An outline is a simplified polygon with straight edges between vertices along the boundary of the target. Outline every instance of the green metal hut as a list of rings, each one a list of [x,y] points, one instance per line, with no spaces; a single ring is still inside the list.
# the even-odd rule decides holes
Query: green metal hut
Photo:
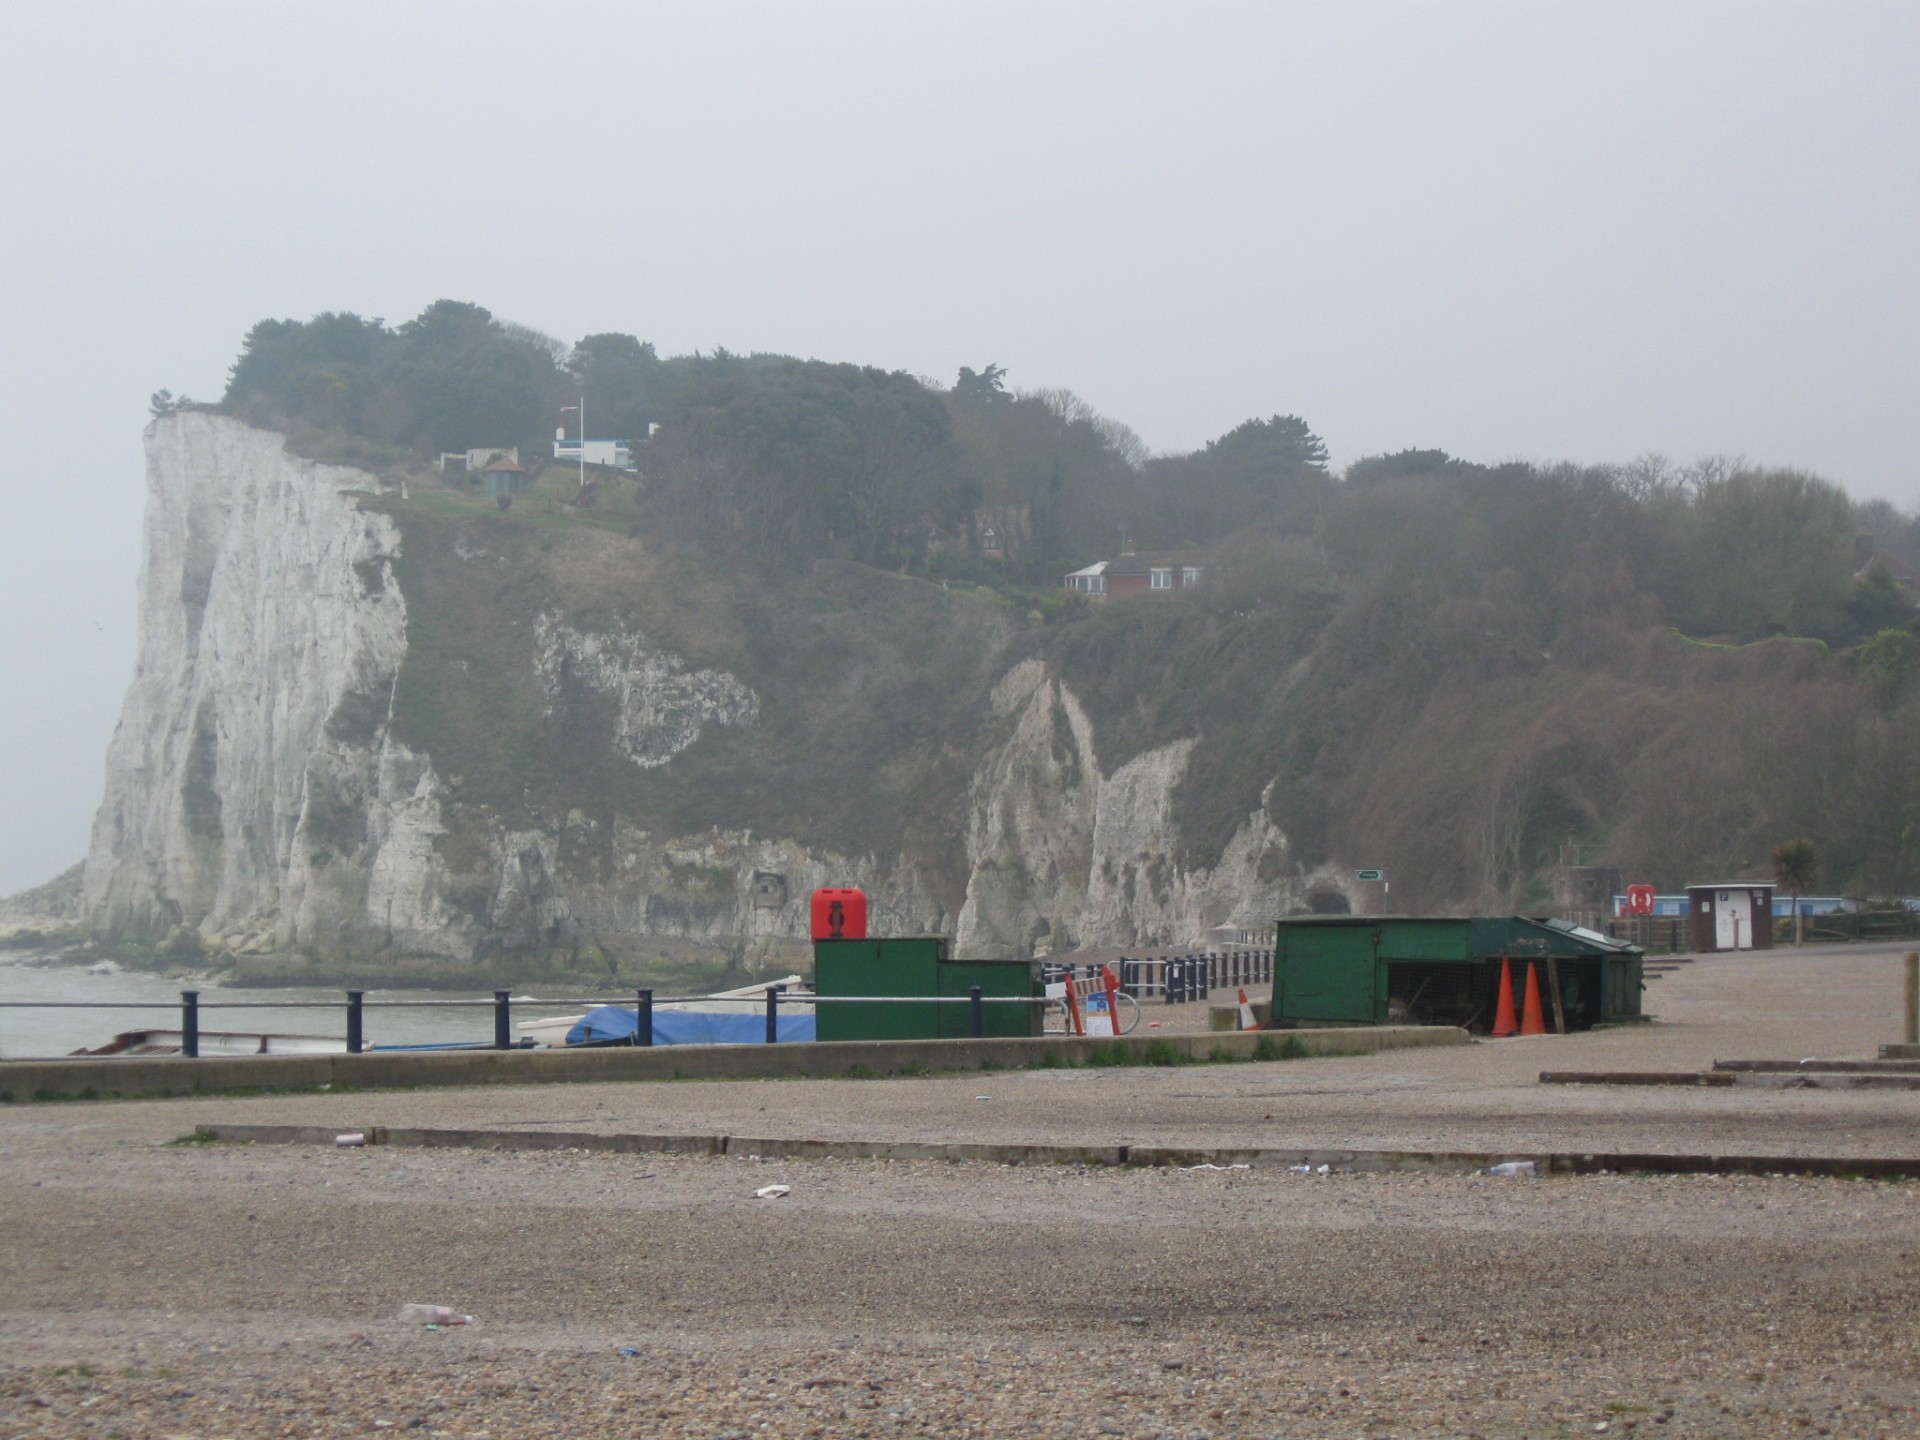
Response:
[[[816,1032],[818,1040],[882,1040],[960,1038],[970,1034],[970,1008],[958,1003],[896,1003],[900,998],[915,997],[953,1001],[969,997],[972,988],[980,987],[984,999],[1031,999],[1039,993],[1029,960],[954,960],[945,937],[818,938],[814,943],[816,994],[826,1000],[854,997],[895,997],[888,1003],[819,1005]],[[990,1037],[1024,1036],[1039,1033],[1039,1006],[998,1003],[982,1005],[983,1035]]]
[[[1494,1017],[1502,958],[1510,961],[1516,1005],[1522,1001],[1529,962],[1535,966],[1548,1026],[1570,1030],[1641,1020],[1642,950],[1565,921],[1514,916],[1460,917],[1313,916],[1281,920],[1277,927],[1274,967],[1273,1017],[1278,1024],[1433,1023],[1487,1031]]]

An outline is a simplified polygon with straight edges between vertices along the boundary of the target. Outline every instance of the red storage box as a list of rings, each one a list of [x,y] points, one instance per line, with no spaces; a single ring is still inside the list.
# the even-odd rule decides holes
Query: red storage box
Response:
[[[822,888],[813,893],[811,904],[811,936],[812,940],[833,939],[863,939],[868,937],[867,898],[858,888]]]

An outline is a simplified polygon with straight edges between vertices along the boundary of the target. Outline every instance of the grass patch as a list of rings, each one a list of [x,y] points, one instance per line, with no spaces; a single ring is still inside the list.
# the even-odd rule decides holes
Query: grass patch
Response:
[[[1255,1045],[1250,1058],[1254,1061],[1280,1061],[1306,1058],[1309,1053],[1307,1047],[1297,1037],[1289,1036],[1277,1039],[1268,1035],[1262,1035]]]
[[[1120,1041],[1092,1048],[1086,1053],[1086,1064],[1098,1068],[1153,1067],[1169,1068],[1204,1063],[1185,1053],[1166,1040],[1155,1040],[1139,1050]]]

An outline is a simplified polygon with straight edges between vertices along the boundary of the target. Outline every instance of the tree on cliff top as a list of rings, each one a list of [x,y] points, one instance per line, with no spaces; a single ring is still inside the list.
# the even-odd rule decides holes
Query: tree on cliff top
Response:
[[[224,404],[249,420],[282,428],[345,432],[428,451],[490,445],[531,445],[541,441],[569,386],[554,360],[552,343],[538,333],[496,320],[486,308],[442,299],[397,329],[345,312],[321,314],[308,321],[267,320],[253,326],[231,371]]]
[[[644,440],[652,423],[659,421],[671,391],[670,374],[651,345],[628,334],[609,332],[585,336],[573,346],[566,364],[568,375],[584,396],[591,428],[597,435]]]
[[[1248,484],[1280,485],[1309,473],[1323,477],[1327,474],[1328,450],[1322,439],[1297,415],[1276,415],[1268,419],[1251,419],[1207,444],[1202,454],[1206,461]]]
[[[959,463],[942,397],[904,373],[822,362],[729,357],[725,362],[706,362],[669,408],[649,463],[650,504],[659,526],[714,548],[760,554],[767,558],[835,554],[891,567],[923,551],[927,533],[959,524],[977,502],[978,485]]]

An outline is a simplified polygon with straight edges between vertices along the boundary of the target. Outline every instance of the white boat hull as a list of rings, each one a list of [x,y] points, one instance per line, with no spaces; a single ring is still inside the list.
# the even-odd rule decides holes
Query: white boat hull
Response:
[[[198,1052],[200,1056],[345,1054],[345,1038],[337,1037],[234,1032],[201,1031],[198,1036]],[[76,1051],[76,1055],[133,1057],[177,1055],[183,1051],[184,1037],[182,1030],[157,1028],[122,1032],[102,1048]]]

